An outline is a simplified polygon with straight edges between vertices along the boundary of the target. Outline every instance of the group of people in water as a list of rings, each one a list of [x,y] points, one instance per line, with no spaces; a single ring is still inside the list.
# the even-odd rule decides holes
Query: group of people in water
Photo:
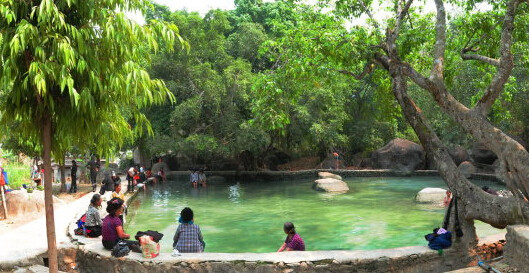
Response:
[[[200,168],[201,169],[195,168],[191,168],[190,170],[191,172],[190,177],[190,181],[193,188],[198,188],[198,184],[199,184],[203,187],[207,187],[206,186],[207,179],[205,174],[204,169]]]
[[[123,225],[124,223],[123,215],[127,209],[125,204],[124,195],[121,191],[121,179],[113,172],[110,178],[105,177],[102,188],[112,183],[113,187],[110,201],[106,202],[106,210],[108,214],[102,220],[99,211],[102,205],[103,199],[102,194],[94,194],[91,199],[88,209],[85,215],[83,233],[85,236],[94,238],[102,236],[102,244],[105,249],[112,250],[117,243],[121,241],[125,242],[132,251],[141,251],[139,241],[129,240],[131,236],[125,232]],[[199,253],[204,251],[206,245],[204,241],[200,227],[194,223],[194,213],[191,208],[185,207],[180,213],[179,224],[173,237],[173,256],[179,255],[179,253]],[[287,236],[284,242],[278,250],[278,252],[287,251],[304,251],[305,247],[303,239],[297,234],[293,223],[287,221],[284,225],[284,231]],[[196,188],[200,182],[202,186],[206,187],[205,176],[201,177],[202,170],[192,170],[191,177],[192,186]],[[159,178],[163,179],[161,175]]]

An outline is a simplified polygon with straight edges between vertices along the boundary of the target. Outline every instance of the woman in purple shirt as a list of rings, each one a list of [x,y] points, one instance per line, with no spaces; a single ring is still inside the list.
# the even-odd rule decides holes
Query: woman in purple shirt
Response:
[[[119,216],[123,213],[124,208],[123,207],[124,202],[122,199],[114,197],[109,202],[108,200],[106,209],[109,214],[103,219],[102,224],[102,241],[103,245],[106,249],[110,250],[116,245],[119,240],[124,240],[131,249],[134,249],[132,245],[136,245],[139,243],[136,241],[129,241],[123,239],[129,239],[130,235],[125,233],[123,228],[123,224]]]
[[[296,233],[295,229],[294,224],[290,222],[286,222],[284,225],[284,231],[287,235],[285,241],[279,249],[278,252],[281,252],[285,250],[288,251],[305,251],[305,247],[303,239]]]

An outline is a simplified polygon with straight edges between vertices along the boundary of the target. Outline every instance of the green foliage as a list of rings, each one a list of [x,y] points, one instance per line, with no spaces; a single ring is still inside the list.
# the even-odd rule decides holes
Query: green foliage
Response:
[[[382,41],[386,27],[393,27],[396,21],[392,18],[357,24],[359,17],[367,15],[367,9],[376,16],[381,10],[392,12],[398,2],[384,3],[373,1],[345,0],[333,1],[332,10],[328,8],[331,1],[323,0],[312,6],[293,1],[236,0],[234,11],[211,10],[202,18],[199,14],[183,11],[171,12],[166,8],[156,5],[148,18],[168,21],[179,26],[181,33],[191,45],[190,52],[182,49],[153,58],[152,76],[164,80],[168,88],[177,99],[176,105],[150,108],[146,113],[153,125],[155,136],[146,142],[154,154],[181,153],[199,161],[235,156],[246,149],[257,155],[272,146],[297,155],[321,155],[334,149],[347,153],[366,153],[382,146],[393,138],[400,137],[418,142],[417,137],[403,117],[391,91],[391,83],[386,71],[373,61],[374,54],[383,54]],[[500,52],[498,38],[501,30],[504,1],[486,1],[497,9],[478,11],[473,8],[482,1],[450,1],[463,9],[460,13],[448,13],[447,48],[445,59],[445,81],[451,94],[465,105],[473,106],[497,70],[489,65],[473,61],[462,61],[460,53],[464,47],[472,46],[476,53],[496,58]],[[526,66],[529,62],[528,33],[524,27],[529,21],[528,9],[524,5],[517,20],[513,49],[517,66],[514,73],[498,101],[494,105],[489,118],[504,131],[529,138],[529,118],[522,103],[528,99]],[[435,14],[425,12],[425,3],[414,2],[401,29],[397,43],[400,59],[414,66],[420,73],[428,74],[431,68],[435,37]],[[446,143],[468,146],[473,141],[457,123],[450,119],[423,90],[410,83],[409,93],[422,109],[436,131]]]
[[[61,161],[65,152],[75,146],[82,149],[92,149],[102,155],[109,155],[136,135],[150,131],[150,123],[138,109],[175,100],[161,80],[152,79],[143,66],[150,62],[149,53],[161,50],[171,51],[175,42],[179,39],[177,26],[152,20],[145,27],[128,20],[123,13],[130,11],[144,11],[150,7],[149,2],[142,0],[90,1],[67,0],[59,1],[22,1],[2,0],[0,4],[0,11],[4,16],[0,16],[0,95],[1,123],[13,129],[13,137],[26,148],[28,142],[37,147],[41,140],[42,116],[51,115],[53,131],[53,152],[56,159]],[[121,108],[130,113],[135,126],[131,128]]]
[[[236,31],[228,37],[228,52],[236,58],[242,58],[248,60],[252,65],[258,69],[260,68],[264,68],[265,64],[258,63],[259,60],[258,51],[262,43],[268,38],[264,31],[262,25],[255,23],[245,22],[241,23]]]
[[[185,11],[178,11],[168,14],[163,13],[155,15],[180,26],[180,32],[190,44],[191,51],[180,50],[155,58],[151,70],[152,75],[166,82],[169,89],[178,100],[174,106],[152,107],[146,113],[153,124],[154,137],[147,140],[147,148],[152,154],[159,155],[172,152],[177,152],[199,161],[210,161],[215,159],[235,156],[245,150],[259,152],[268,145],[269,137],[258,128],[242,127],[250,117],[251,112],[249,108],[249,91],[255,77],[252,71],[252,62],[257,63],[257,48],[259,48],[259,40],[253,41],[256,36],[264,35],[262,26],[244,23],[248,26],[239,28],[233,33],[234,26],[230,23],[231,13],[213,9],[202,18],[196,13],[189,13]],[[252,136],[253,141],[242,139],[241,135]],[[233,52],[228,52],[228,48],[234,48]],[[239,47],[227,46],[231,44]],[[154,10],[163,10],[161,7]]]
[[[8,174],[9,186],[12,189],[17,189],[23,186],[21,185],[23,184],[27,184],[28,186],[31,181],[30,178],[31,176],[30,167],[21,163],[14,163],[10,162],[10,163],[4,165],[3,167],[7,173]]]

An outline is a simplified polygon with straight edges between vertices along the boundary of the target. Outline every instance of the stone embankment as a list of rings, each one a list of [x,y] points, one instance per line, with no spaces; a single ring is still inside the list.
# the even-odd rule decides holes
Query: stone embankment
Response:
[[[125,257],[119,259],[111,257],[109,251],[104,250],[100,244],[80,246],[76,254],[78,272],[83,273],[115,272],[140,273],[155,273],[178,272],[190,273],[201,272],[213,273],[242,272],[276,273],[285,272],[293,273],[302,272],[360,272],[389,273],[393,272],[408,273],[425,273],[444,272],[465,266],[467,261],[462,261],[459,254],[451,250],[445,251],[442,255],[425,247],[406,247],[402,248],[367,251],[319,251],[272,253],[215,253],[183,254],[175,258],[164,252],[154,259],[146,259],[137,253],[132,253]]]

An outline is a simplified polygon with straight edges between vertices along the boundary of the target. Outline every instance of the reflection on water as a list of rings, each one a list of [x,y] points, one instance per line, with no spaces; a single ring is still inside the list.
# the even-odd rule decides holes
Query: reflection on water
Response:
[[[238,181],[237,184],[230,186],[229,187],[229,196],[228,198],[234,203],[239,203],[240,193],[240,184]]]
[[[144,194],[140,193],[131,205],[127,217],[126,232],[133,235],[140,230],[158,230],[166,235],[161,242],[163,251],[167,252],[171,250],[172,238],[177,226],[179,212],[188,205],[195,211],[195,222],[200,226],[207,245],[206,252],[272,252],[278,249],[284,239],[283,222],[290,221],[294,223],[298,232],[306,242],[307,250],[366,249],[388,248],[427,244],[423,236],[442,223],[445,209],[415,203],[414,198],[417,192],[425,187],[446,187],[441,179],[434,177],[407,178],[354,178],[346,180],[351,190],[345,194],[336,195],[317,192],[311,189],[312,180],[287,180],[278,182],[228,181],[221,183],[209,183],[207,188],[193,189],[185,178],[180,181],[170,181],[149,186]],[[489,235],[498,231],[479,223],[478,230],[481,234]],[[499,189],[499,185],[489,182],[483,182],[479,185],[488,185],[494,189]]]

